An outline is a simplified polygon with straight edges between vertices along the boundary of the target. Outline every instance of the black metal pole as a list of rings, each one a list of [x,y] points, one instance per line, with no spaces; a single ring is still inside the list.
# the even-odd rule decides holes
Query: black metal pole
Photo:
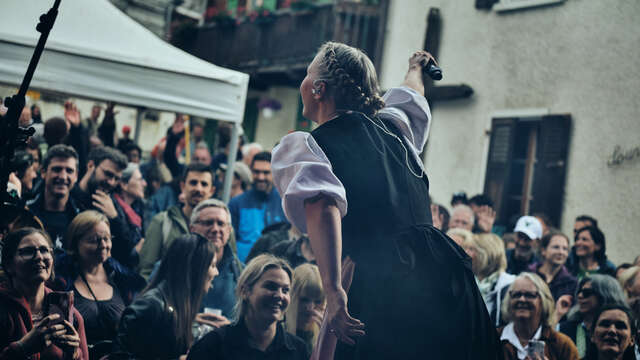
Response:
[[[53,6],[47,13],[42,15],[36,29],[41,34],[20,87],[18,93],[5,99],[4,105],[8,108],[6,115],[0,120],[0,145],[2,150],[0,154],[0,191],[2,203],[2,207],[0,213],[0,217],[4,220],[12,216],[5,204],[16,204],[15,199],[6,191],[9,175],[13,170],[12,162],[15,150],[17,146],[23,144],[34,132],[34,128],[23,129],[19,127],[19,119],[25,104],[25,96],[30,85],[34,73],[44,49],[45,44],[56,19],[61,0],[56,0]]]

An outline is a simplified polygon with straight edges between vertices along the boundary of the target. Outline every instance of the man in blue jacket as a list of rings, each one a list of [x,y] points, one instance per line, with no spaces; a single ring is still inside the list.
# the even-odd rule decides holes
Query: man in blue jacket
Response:
[[[263,229],[268,226],[277,223],[287,221],[282,208],[280,196],[273,185],[273,180],[271,172],[271,152],[262,152],[255,155],[251,163],[251,167],[253,178],[253,184],[252,189],[232,199],[229,203],[229,207],[232,218],[232,222],[236,236],[237,250],[237,255],[240,260],[244,262],[252,246],[260,236]]]

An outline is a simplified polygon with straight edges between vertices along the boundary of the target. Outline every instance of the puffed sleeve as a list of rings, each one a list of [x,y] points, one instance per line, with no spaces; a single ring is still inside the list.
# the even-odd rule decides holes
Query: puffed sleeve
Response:
[[[413,89],[406,87],[391,88],[383,97],[386,105],[383,109],[378,112],[378,116],[383,119],[390,121],[398,127],[408,142],[413,148],[412,150],[417,154],[421,153],[427,140],[431,122],[431,115],[429,106],[426,98]]]
[[[322,194],[329,196],[335,200],[341,216],[346,215],[347,211],[346,193],[343,185],[332,171],[332,167],[327,157],[311,135],[304,132],[294,132],[282,138],[281,143],[272,151],[272,171],[275,184],[282,198],[282,206],[289,221],[306,234],[306,220],[304,206],[304,200]]]

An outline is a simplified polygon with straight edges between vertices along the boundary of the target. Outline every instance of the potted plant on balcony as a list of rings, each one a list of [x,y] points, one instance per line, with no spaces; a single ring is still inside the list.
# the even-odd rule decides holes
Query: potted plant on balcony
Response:
[[[310,0],[291,0],[290,4],[290,8],[295,11],[302,11],[314,9],[315,7],[314,1]]]
[[[229,10],[225,9],[221,10],[215,7],[209,7],[206,12],[206,22],[214,23],[221,27],[232,27],[236,25],[236,20],[232,16]]]
[[[267,24],[272,23],[276,20],[276,16],[269,8],[264,7],[257,8],[249,14],[249,20],[258,24]]]

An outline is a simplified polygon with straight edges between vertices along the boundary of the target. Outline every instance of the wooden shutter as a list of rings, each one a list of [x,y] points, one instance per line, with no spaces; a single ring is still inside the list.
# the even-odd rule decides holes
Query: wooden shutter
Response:
[[[248,98],[246,102],[245,113],[242,125],[245,134],[249,141],[250,142],[255,141],[256,130],[258,119],[259,114],[259,110],[257,105],[259,100],[258,98]]]
[[[507,223],[509,214],[505,214],[506,190],[508,187],[510,170],[514,139],[515,127],[517,119],[513,118],[503,118],[499,119],[493,119],[492,126],[489,152],[485,180],[484,194],[488,195],[494,202],[498,223]]]
[[[493,4],[499,1],[500,0],[476,0],[475,3],[476,10],[477,9],[485,9],[489,10],[492,8]]]
[[[535,166],[532,189],[531,213],[542,212],[548,215],[554,225],[558,226],[561,218],[563,201],[570,133],[571,119],[569,115],[544,116],[540,124],[537,148],[537,162]]]

